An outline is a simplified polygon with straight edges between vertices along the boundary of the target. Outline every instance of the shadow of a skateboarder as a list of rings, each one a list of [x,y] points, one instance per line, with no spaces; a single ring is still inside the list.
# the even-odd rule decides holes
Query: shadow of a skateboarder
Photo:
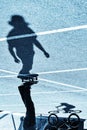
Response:
[[[26,22],[25,21],[23,17],[19,15],[14,15],[11,17],[11,21],[9,21],[9,24],[13,27],[11,31],[9,32],[7,36],[8,48],[10,53],[14,59],[15,62],[18,63],[21,61],[22,63],[22,68],[19,73],[20,74],[29,74],[29,73],[32,68],[34,55],[35,55],[34,46],[34,45],[43,52],[46,57],[49,58],[49,54],[46,51],[42,46],[38,40],[37,41],[37,37],[34,31],[29,27],[28,28],[28,23]],[[32,35],[28,37],[25,35],[30,35],[28,34]]]

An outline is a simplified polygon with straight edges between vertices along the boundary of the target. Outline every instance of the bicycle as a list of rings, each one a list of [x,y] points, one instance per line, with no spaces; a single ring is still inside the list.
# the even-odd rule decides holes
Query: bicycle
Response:
[[[64,127],[67,129],[77,128],[78,127],[80,123],[80,119],[78,115],[75,113],[80,113],[81,111],[82,110],[77,110],[67,109],[67,111],[64,111],[64,109],[59,109],[60,106],[56,106],[56,108],[57,110],[50,111],[47,113],[51,114],[48,116],[48,126],[45,127],[45,130],[49,130],[54,129],[52,130],[56,129],[54,130],[59,130],[63,128],[63,130],[64,130]],[[70,115],[66,118],[63,119],[62,117],[62,121],[60,121],[58,116],[56,115],[61,111],[64,113],[70,113]]]
[[[59,109],[59,106],[56,106],[56,110],[53,110],[48,112],[49,114],[54,113],[56,114],[60,112],[61,111],[64,113],[81,113],[83,111],[79,110],[73,110],[71,109],[66,112],[65,111],[64,109]]]
[[[51,113],[48,117],[48,124],[52,127],[53,127],[57,130],[61,130],[59,129],[63,130],[62,129],[64,130],[64,128],[68,130],[71,129],[79,128],[78,127],[80,123],[80,119],[79,116],[75,113],[71,113],[68,117],[63,119],[60,121],[58,116],[54,113]],[[49,130],[49,129],[48,128],[48,130]]]

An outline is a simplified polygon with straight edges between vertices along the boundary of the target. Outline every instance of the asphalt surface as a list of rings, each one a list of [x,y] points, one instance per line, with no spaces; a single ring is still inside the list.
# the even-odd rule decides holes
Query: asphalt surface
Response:
[[[86,116],[87,110],[87,79],[86,81],[87,73],[87,42],[86,44],[87,38],[87,2],[84,0],[71,0],[73,1],[68,0],[64,1],[64,0],[37,0],[39,1],[33,0],[24,0],[26,1],[20,0],[21,1],[14,0],[10,1],[2,0],[0,2],[0,13],[1,11],[0,20],[0,109],[15,112],[24,112],[25,108],[18,91],[18,87],[21,83],[21,79],[16,78],[22,67],[22,60],[20,60],[20,63],[15,63],[14,59],[9,51],[8,46],[7,37],[10,31],[12,30],[13,26],[9,24],[13,15],[18,15],[23,17],[25,22],[29,24],[27,27],[32,29],[32,30],[37,36],[36,40],[41,44],[47,53],[51,56],[48,58],[44,54],[37,46],[33,46],[35,52],[33,61],[32,66],[31,73],[39,73],[39,81],[37,85],[32,86],[31,92],[33,101],[35,105],[36,113],[41,113],[46,114],[49,110],[53,110],[57,106],[62,103],[66,103],[67,105],[61,107],[67,107],[68,104],[73,105],[74,109],[83,111],[79,115],[81,118],[87,120],[87,114]],[[21,32],[19,36],[20,39],[30,36],[30,34]],[[58,116],[67,116],[68,113],[65,114],[61,112]],[[26,58],[27,64],[31,61],[27,56]],[[85,121],[85,128],[87,128],[87,121]],[[21,34],[24,37],[20,38]],[[24,51],[27,49],[24,47]],[[24,40],[19,40],[22,42]],[[14,39],[13,37],[13,41],[15,41]]]

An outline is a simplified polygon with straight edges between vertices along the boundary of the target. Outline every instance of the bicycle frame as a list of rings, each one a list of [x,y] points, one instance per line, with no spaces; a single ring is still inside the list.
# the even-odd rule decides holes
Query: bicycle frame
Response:
[[[64,109],[63,108],[59,108],[59,106],[56,106],[56,110],[49,111],[48,113],[51,113],[49,114],[53,113],[57,114],[57,113],[61,112],[65,113]],[[76,110],[70,109],[67,113],[81,113],[83,111],[79,110]]]
[[[67,130],[73,129],[72,128],[67,120],[68,119],[64,119],[61,123],[62,124],[58,126],[57,130],[61,130],[59,129],[63,130],[62,129],[64,130],[65,127]]]

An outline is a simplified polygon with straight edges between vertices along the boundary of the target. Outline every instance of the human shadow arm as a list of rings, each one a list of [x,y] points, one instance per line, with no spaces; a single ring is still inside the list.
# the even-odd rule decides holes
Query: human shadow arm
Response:
[[[46,52],[46,51],[43,47],[39,42],[40,41],[36,40],[34,42],[35,46],[41,50],[48,59],[50,56],[48,52]]]
[[[17,63],[21,62],[20,61],[15,54],[14,49],[12,46],[8,46],[9,51],[12,56],[13,57],[15,62]]]

